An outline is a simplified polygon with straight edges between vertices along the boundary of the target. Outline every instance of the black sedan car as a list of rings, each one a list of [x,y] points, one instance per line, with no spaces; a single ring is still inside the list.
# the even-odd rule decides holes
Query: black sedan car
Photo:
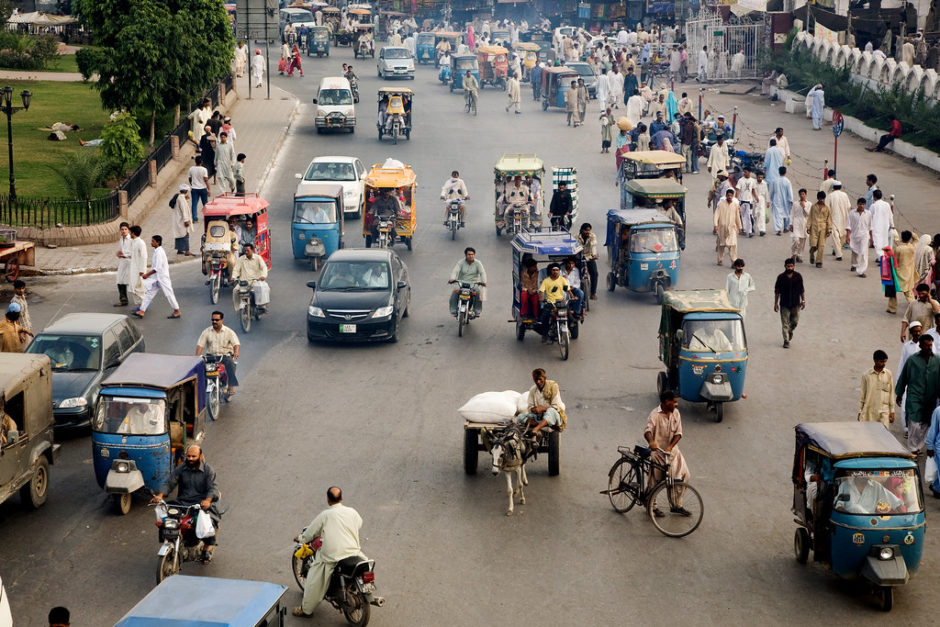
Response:
[[[394,251],[387,249],[341,249],[333,253],[323,267],[318,281],[307,283],[314,291],[307,313],[307,337],[310,342],[331,340],[342,341],[367,341],[378,340],[397,341],[401,318],[407,317],[411,294],[407,266]]]

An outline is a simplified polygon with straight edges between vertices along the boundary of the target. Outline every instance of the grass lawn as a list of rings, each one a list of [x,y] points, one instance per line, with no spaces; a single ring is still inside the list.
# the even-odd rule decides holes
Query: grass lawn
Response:
[[[44,71],[55,72],[67,72],[78,73],[79,71],[75,54],[69,54],[67,55],[59,55],[51,62]]]
[[[20,92],[25,88],[32,92],[30,110],[17,112],[12,118],[15,179],[17,194],[22,196],[63,197],[67,193],[58,175],[51,167],[63,167],[68,154],[82,150],[98,150],[79,146],[79,139],[88,140],[97,138],[108,120],[108,113],[101,107],[99,95],[90,85],[78,82],[28,81],[12,81],[4,83],[14,87],[14,104],[21,105]],[[67,133],[67,141],[48,141],[49,131],[40,130],[41,127],[48,127],[57,121],[76,124],[83,130]],[[0,176],[7,178],[8,166],[7,150],[3,148],[0,152]],[[5,194],[7,190],[4,184],[0,192]],[[1,128],[0,137],[6,138]]]

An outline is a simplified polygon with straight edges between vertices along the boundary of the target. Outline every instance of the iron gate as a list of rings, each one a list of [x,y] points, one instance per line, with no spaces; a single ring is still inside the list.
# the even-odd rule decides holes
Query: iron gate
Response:
[[[706,7],[695,13],[691,14],[685,25],[689,53],[688,72],[695,77],[698,71],[699,52],[707,45],[708,51],[707,80],[732,80],[746,78],[757,78],[761,76],[762,52],[765,48],[765,27],[764,20],[760,18],[753,20],[746,16],[739,17],[732,14],[728,23],[724,23],[719,11]]]

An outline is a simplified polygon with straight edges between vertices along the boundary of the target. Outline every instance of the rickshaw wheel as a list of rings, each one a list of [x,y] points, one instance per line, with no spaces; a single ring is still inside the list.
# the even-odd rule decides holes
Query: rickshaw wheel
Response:
[[[655,288],[655,295],[657,304],[662,304],[664,297],[664,292],[665,290],[663,284],[657,281]]]
[[[719,423],[723,421],[723,408],[724,402],[715,402],[715,423]]]
[[[525,330],[525,325],[520,321],[516,321],[516,339],[520,342],[524,340]]]
[[[409,237],[405,238],[405,243],[408,251],[412,251],[412,237]]]
[[[659,372],[657,375],[657,394],[660,395],[665,391],[669,389],[668,386],[668,380],[667,376],[665,372]]]
[[[607,276],[607,287],[609,292],[614,292],[616,287],[616,279],[613,273],[611,271]]]
[[[879,588],[880,606],[881,610],[886,612],[891,610],[893,606],[893,587],[887,586]]]
[[[130,511],[132,503],[132,496],[129,492],[124,494],[114,494],[111,496],[112,506],[115,513],[121,515],[127,515]]]
[[[797,562],[801,564],[806,564],[808,560],[810,549],[810,537],[808,531],[803,527],[798,527],[795,532],[794,541],[794,551]]]

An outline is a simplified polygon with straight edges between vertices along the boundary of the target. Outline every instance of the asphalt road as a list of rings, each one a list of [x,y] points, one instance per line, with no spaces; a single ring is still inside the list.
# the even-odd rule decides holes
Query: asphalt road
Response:
[[[717,425],[703,407],[683,403],[683,450],[705,503],[705,519],[696,533],[679,541],[661,537],[639,509],[618,516],[601,494],[618,445],[640,442],[647,414],[655,405],[659,310],[649,295],[601,291],[567,363],[533,336],[518,344],[509,320],[511,275],[509,241],[494,236],[492,166],[504,152],[536,153],[550,166],[577,166],[581,188],[581,220],[592,221],[603,245],[604,214],[617,203],[612,154],[602,156],[594,102],[585,128],[567,128],[561,110],[540,111],[525,88],[522,115],[505,114],[503,92],[483,91],[478,118],[464,115],[462,96],[449,94],[427,66],[417,71],[414,138],[395,146],[377,140],[374,128],[375,65],[357,60],[362,98],[355,135],[315,135],[312,105],[304,105],[278,159],[265,194],[270,201],[274,248],[273,311],[242,336],[241,391],[209,431],[205,449],[229,505],[215,562],[207,567],[187,563],[183,573],[273,581],[289,586],[284,602],[293,607],[301,597],[289,569],[291,539],[325,504],[325,489],[336,483],[363,517],[362,550],[377,561],[377,586],[389,605],[372,613],[376,625],[790,624],[827,618],[842,623],[875,624],[885,620],[863,588],[837,580],[818,566],[799,566],[793,558],[790,471],[796,422],[855,418],[859,381],[874,348],[886,346],[896,364],[898,320],[883,314],[874,283],[860,281],[829,257],[823,270],[802,266],[809,302],[790,350],[782,350],[778,319],[772,310],[772,283],[790,249],[788,237],[743,240],[739,248],[759,286],[748,307],[749,398],[727,408],[724,422]],[[353,154],[369,165],[393,156],[413,166],[418,175],[418,229],[412,253],[396,247],[410,268],[414,300],[397,345],[310,346],[303,335],[310,272],[293,262],[288,247],[293,175],[319,154]],[[65,604],[77,625],[111,625],[153,587],[157,545],[152,513],[139,498],[128,517],[114,516],[93,477],[88,436],[66,438],[46,506],[28,513],[14,500],[0,506],[0,570],[19,626],[41,625],[50,606]],[[528,502],[507,519],[503,477],[463,475],[462,423],[454,410],[479,391],[529,388],[531,369],[541,366],[560,384],[569,412],[569,427],[562,437],[562,475],[549,478],[544,456],[529,466]],[[212,311],[197,263],[173,265],[173,278],[184,313],[181,321],[166,320],[167,304],[159,299],[141,326],[150,351],[189,353]],[[37,327],[69,311],[112,311],[113,274],[36,280],[31,312]],[[715,267],[705,175],[689,176],[689,236],[679,288],[723,287],[728,267]],[[461,339],[446,311],[446,277],[469,244],[488,270],[490,288],[484,314]],[[938,596],[930,584],[940,549],[929,534],[921,574],[897,592],[891,620],[909,624],[928,615]],[[470,188],[470,226],[453,242],[440,224],[439,185],[457,167]],[[337,73],[352,51],[336,48],[327,60],[305,60],[306,78],[273,77],[309,103],[320,76]],[[321,605],[315,624],[344,625],[341,614]],[[742,111],[765,116],[764,104],[741,98]],[[932,181],[919,181],[926,191],[937,191]]]

